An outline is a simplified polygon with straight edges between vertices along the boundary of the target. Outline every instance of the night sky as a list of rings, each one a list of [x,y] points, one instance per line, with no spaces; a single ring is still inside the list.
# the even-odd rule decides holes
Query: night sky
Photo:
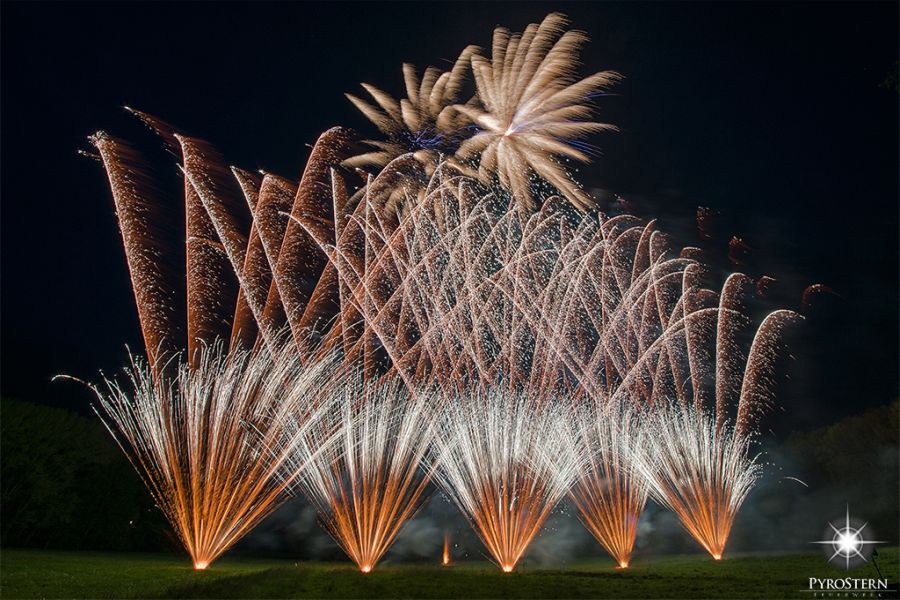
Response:
[[[697,3],[283,4],[46,4],[2,3],[2,395],[87,411],[91,394],[75,385],[48,381],[57,372],[93,379],[99,369],[114,373],[126,360],[125,346],[143,348],[110,193],[100,164],[77,155],[88,135],[101,128],[131,139],[146,133],[120,107],[127,104],[156,115],[217,146],[232,164],[298,178],[311,142],[326,128],[340,124],[375,133],[342,93],[359,93],[362,80],[399,95],[402,62],[446,67],[469,42],[488,47],[493,26],[501,24],[517,31],[556,9],[592,37],[583,55],[583,74],[612,68],[627,76],[611,97],[601,98],[599,119],[617,124],[622,132],[595,137],[604,154],[578,174],[586,186],[611,190],[633,200],[642,217],[661,216],[661,228],[689,238],[697,205],[720,209],[726,227],[722,255],[730,235],[740,235],[754,250],[747,272],[774,276],[783,283],[782,307],[797,308],[804,285],[823,282],[838,295],[813,317],[793,350],[796,359],[772,429],[810,428],[894,399],[898,388],[898,96],[896,86],[882,84],[898,67],[898,3]]]

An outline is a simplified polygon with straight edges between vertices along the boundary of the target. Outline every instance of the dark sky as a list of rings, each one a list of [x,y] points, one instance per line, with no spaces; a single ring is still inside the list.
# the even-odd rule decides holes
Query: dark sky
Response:
[[[840,295],[794,347],[793,383],[779,400],[784,412],[776,429],[816,426],[897,397],[898,373],[898,93],[880,84],[895,70],[898,53],[898,3],[710,3],[268,4],[2,3],[2,394],[85,410],[90,395],[70,384],[48,383],[51,375],[63,372],[91,379],[99,369],[114,371],[126,361],[125,344],[141,349],[136,314],[108,188],[99,165],[76,154],[88,134],[102,128],[130,137],[136,126],[120,109],[126,103],[159,116],[216,145],[232,163],[297,178],[310,143],[327,127],[340,124],[371,132],[343,95],[363,81],[400,93],[400,63],[447,65],[467,43],[488,44],[495,24],[519,30],[553,10],[561,10],[593,38],[583,55],[583,73],[612,68],[627,76],[614,97],[602,98],[600,116],[623,130],[597,139],[605,154],[580,174],[588,184],[619,192],[662,218],[662,226],[684,231],[699,204],[722,210],[731,234],[741,235],[755,250],[751,272],[773,274],[786,284],[785,306],[796,308],[804,284],[824,282]]]

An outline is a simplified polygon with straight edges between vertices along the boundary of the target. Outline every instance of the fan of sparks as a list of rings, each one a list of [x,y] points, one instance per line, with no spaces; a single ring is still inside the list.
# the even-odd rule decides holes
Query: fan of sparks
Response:
[[[385,378],[378,382],[365,382],[358,370],[335,380],[325,387],[326,405],[340,404],[331,421],[321,419],[298,446],[292,436],[283,437],[295,447],[282,446],[277,454],[293,455],[290,472],[306,472],[305,476],[298,479],[298,485],[316,508],[327,531],[364,573],[370,572],[395,540],[403,524],[416,513],[425,497],[428,474],[421,468],[432,439],[431,431],[433,400],[428,394],[410,396],[398,379]],[[330,440],[336,430],[341,437],[334,445]],[[290,432],[297,426],[287,425]]]
[[[566,494],[584,458],[575,440],[570,411],[565,405],[542,403],[525,394],[511,393],[500,386],[483,395],[452,399],[438,422],[435,451],[438,468],[437,477],[445,491],[467,518],[498,566],[507,573],[513,570],[553,508]]]
[[[128,374],[128,387],[106,378],[104,386],[93,388],[99,400],[98,413],[136,468],[199,571],[207,568],[215,559],[273,511],[288,497],[293,481],[306,465],[296,464],[296,454],[292,449],[330,412],[327,404],[317,400],[317,391],[328,379],[329,366],[326,360],[309,368],[301,364],[294,349],[225,352],[220,342],[200,349],[192,362],[179,361],[171,379],[160,380],[144,362],[136,358]],[[326,439],[306,460],[313,460],[333,441]],[[287,430],[279,422],[288,419],[298,425]],[[283,449],[276,452],[266,452],[269,447]]]

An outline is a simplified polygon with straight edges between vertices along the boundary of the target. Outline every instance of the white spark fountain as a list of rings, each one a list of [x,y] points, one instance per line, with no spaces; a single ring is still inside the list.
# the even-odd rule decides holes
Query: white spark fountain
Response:
[[[439,420],[435,438],[436,479],[466,517],[494,560],[504,572],[512,572],[554,506],[566,495],[584,460],[583,446],[578,444],[576,431],[573,425],[573,412],[566,403],[543,403],[518,393],[495,390],[448,402]]]

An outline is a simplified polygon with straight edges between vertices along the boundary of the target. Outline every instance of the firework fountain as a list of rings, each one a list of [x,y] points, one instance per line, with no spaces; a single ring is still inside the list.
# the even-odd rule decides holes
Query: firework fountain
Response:
[[[572,414],[561,404],[538,403],[528,396],[494,390],[483,396],[464,398],[448,404],[439,422],[437,437],[441,442],[435,449],[438,465],[437,478],[446,492],[467,518],[495,561],[505,573],[512,572],[528,546],[553,508],[565,495],[583,460],[572,425]]]
[[[616,561],[620,569],[628,567],[637,533],[637,524],[648,497],[648,479],[639,472],[638,462],[647,442],[647,436],[640,416],[633,408],[616,402],[610,402],[604,405],[590,404],[577,422],[585,429],[581,434],[581,441],[587,445],[585,467],[576,481],[571,495],[585,526],[603,547]]]
[[[377,383],[365,381],[359,371],[337,379],[326,386],[324,395],[341,406],[333,414],[335,422],[319,421],[303,444],[296,444],[292,438],[286,438],[295,448],[286,447],[283,451],[294,454],[288,473],[305,472],[296,482],[315,507],[325,528],[363,573],[370,572],[395,540],[404,523],[414,515],[424,498],[428,475],[423,462],[432,438],[431,431],[433,399],[428,394],[409,395],[397,379],[383,379]],[[335,431],[341,432],[339,443],[330,446],[330,439]],[[329,448],[326,452],[319,452],[320,447]]]
[[[301,365],[293,349],[225,352],[220,343],[199,349],[193,361],[180,361],[172,378],[160,382],[145,362],[136,359],[128,373],[128,387],[108,378],[102,387],[93,387],[99,401],[98,413],[141,476],[192,558],[195,568],[202,570],[289,497],[289,487],[304,465],[297,465],[284,477],[285,467],[296,459],[291,452],[269,453],[267,447],[291,448],[330,412],[327,404],[318,399],[317,390],[328,380],[330,368],[326,361],[307,369]],[[333,431],[308,458],[327,451],[334,437]],[[288,432],[280,423],[288,418],[299,425]]]
[[[707,412],[688,410],[674,403],[668,406],[657,407],[650,416],[648,425],[653,434],[648,436],[649,450],[637,455],[636,465],[653,489],[655,498],[677,515],[686,529],[710,554],[715,560],[720,560],[736,514],[760,475],[761,467],[749,453],[750,438],[739,434],[729,425],[717,426],[714,419]]]

